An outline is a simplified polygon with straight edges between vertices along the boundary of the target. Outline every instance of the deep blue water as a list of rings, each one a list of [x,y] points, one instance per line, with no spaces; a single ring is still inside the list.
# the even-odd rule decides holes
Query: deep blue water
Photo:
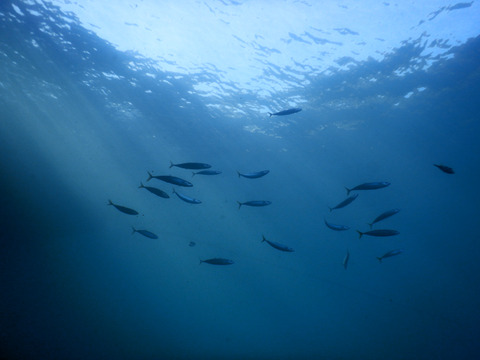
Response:
[[[302,112],[279,119],[250,111],[242,118],[206,106],[206,100],[191,91],[194,80],[156,71],[153,79],[148,61],[116,50],[112,45],[72,22],[67,29],[58,9],[18,3],[25,16],[16,15],[8,1],[0,4],[0,140],[1,228],[0,357],[7,359],[385,359],[472,359],[480,354],[479,262],[480,142],[480,38],[473,38],[450,51],[454,58],[439,61],[426,70],[417,70],[400,77],[393,72],[417,59],[423,48],[417,42],[406,43],[382,61],[369,60],[327,76],[315,76],[300,90]],[[195,186],[176,190],[203,201],[199,206],[184,203],[171,193],[172,186],[153,179],[147,183],[147,171],[178,176],[191,181]],[[359,237],[355,230],[365,231],[377,214],[396,207],[402,211],[374,227],[399,230],[401,235],[385,238]],[[361,192],[352,204],[330,213],[328,209],[346,198],[345,188],[372,181],[390,181],[387,188]],[[208,162],[222,175],[191,177],[191,170],[169,168],[170,162]],[[223,257],[236,262],[231,266],[199,265],[199,259]],[[163,199],[137,187],[142,182],[169,192],[171,199]],[[229,105],[256,102],[255,96],[247,93],[224,100]],[[262,236],[295,249],[293,253],[281,252],[261,242]],[[108,200],[140,211],[138,216],[128,216],[107,205]],[[237,207],[237,201],[268,200],[273,204],[262,208]],[[248,172],[269,169],[269,175],[253,180],[238,177],[236,171]],[[131,234],[131,226],[158,234],[158,241]],[[277,98],[259,105],[277,112],[286,103]],[[326,227],[323,220],[352,227],[349,231],[336,232]],[[403,254],[378,262],[375,258],[393,249],[404,249]],[[434,162],[451,166],[456,174],[448,175],[433,166]],[[346,271],[341,263],[348,250],[351,256]],[[426,87],[407,99],[403,95],[419,87]],[[46,21],[57,36],[41,30]],[[296,96],[292,91],[282,94],[286,99]],[[27,12],[29,8],[39,12],[41,17]],[[137,70],[128,65],[133,61],[139,64]],[[116,79],[101,74],[116,74]]]

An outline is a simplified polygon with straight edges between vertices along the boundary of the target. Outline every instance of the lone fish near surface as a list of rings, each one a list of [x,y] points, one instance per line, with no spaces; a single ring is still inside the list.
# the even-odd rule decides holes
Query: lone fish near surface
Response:
[[[192,177],[196,175],[216,175],[221,174],[221,171],[213,170],[203,170],[196,172],[192,172]]]
[[[271,204],[271,201],[261,200],[252,200],[254,201],[249,201],[241,203],[242,202],[237,201],[238,205],[239,204],[238,208],[239,210],[241,206],[244,205],[255,207],[259,207],[266,206]]]
[[[432,164],[435,166],[445,173],[450,174],[454,174],[454,170],[450,167],[444,165]]]
[[[342,231],[350,229],[350,227],[349,226],[341,225],[332,224],[328,222],[324,219],[324,221],[327,227],[333,230],[338,231]]]
[[[269,245],[278,250],[286,252],[294,252],[295,250],[285,245],[281,244],[271,241],[267,240],[262,234],[262,242],[267,242]]]
[[[290,115],[302,111],[302,109],[300,108],[293,108],[285,110],[284,110],[274,113],[268,113],[269,115],[269,117],[276,116],[281,116]]]
[[[191,187],[194,185],[193,184],[183,179],[173,176],[168,175],[156,176],[152,175],[150,172],[147,172],[149,176],[147,180],[148,181],[149,181],[153,178],[169,183],[179,186],[187,187]]]
[[[349,197],[331,209],[329,206],[330,212],[336,209],[338,209],[342,208],[346,206],[355,200],[358,196],[358,194],[356,194]]]
[[[345,270],[347,269],[348,265],[348,263],[350,255],[349,251],[347,249],[347,252],[343,260],[343,265]]]
[[[389,251],[380,257],[378,257],[376,258],[380,261],[378,262],[382,262],[382,259],[389,257],[395,256],[400,254],[404,252],[404,250],[400,249],[395,249],[397,250],[393,250]]]
[[[158,236],[155,234],[147,230],[139,230],[135,229],[132,225],[133,232],[132,230],[132,235],[137,232],[138,233],[148,238],[154,239],[158,239]]]
[[[391,184],[388,182],[371,182],[369,183],[365,183],[358,185],[353,188],[350,189],[346,187],[345,188],[347,191],[347,196],[349,195],[351,191],[362,190],[373,190],[383,188],[388,186]]]
[[[188,203],[194,204],[198,204],[202,203],[201,201],[187,196],[179,193],[174,190],[176,189],[173,189],[173,193],[177,195],[177,197],[184,201]]]
[[[197,170],[202,169],[206,169],[211,168],[211,164],[201,163],[190,162],[184,163],[174,164],[174,163],[170,161],[170,168],[175,167],[177,167],[185,169]]]
[[[358,229],[357,231],[359,234],[359,238],[360,238],[364,235],[374,236],[379,237],[384,237],[398,235],[399,233],[400,232],[396,230],[384,229],[381,229],[377,230],[372,230],[365,232],[360,232]]]
[[[150,192],[160,197],[165,198],[169,198],[170,196],[165,192],[164,191],[154,187],[144,186],[142,182],[141,185],[140,184],[139,188],[144,188],[148,190]]]
[[[373,223],[368,223],[371,229],[372,227],[372,225],[380,221],[392,216],[396,214],[401,210],[398,209],[394,209],[386,211],[375,218],[372,222]]]
[[[109,203],[106,205],[111,205],[115,207],[119,211],[129,215],[138,215],[138,213],[136,210],[123,206],[114,204],[111,200],[108,200]]]
[[[266,175],[271,171],[268,170],[263,170],[261,171],[249,173],[239,173],[241,172],[237,171],[239,177],[243,177],[251,179],[254,179],[262,177]]]
[[[234,264],[234,261],[230,260],[231,259],[219,258],[211,258],[213,259],[200,260],[200,264],[205,262],[206,263],[214,265],[229,265]]]

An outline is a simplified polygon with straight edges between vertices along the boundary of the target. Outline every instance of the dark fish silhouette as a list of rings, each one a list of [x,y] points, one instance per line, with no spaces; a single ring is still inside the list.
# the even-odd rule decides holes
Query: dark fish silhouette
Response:
[[[201,260],[200,259],[200,264],[204,262],[209,264],[216,265],[229,265],[234,264],[234,261],[228,259],[220,258],[211,258],[213,259]]]
[[[165,175],[159,176],[155,176],[153,175],[149,172],[147,172],[149,176],[147,180],[148,181],[149,181],[153,178],[169,183],[179,186],[187,187],[191,187],[194,185],[193,184],[183,179],[173,176]]]
[[[237,201],[237,203],[239,204],[239,208],[238,206],[239,210],[241,206],[244,205],[255,207],[257,207],[266,206],[271,204],[271,201],[259,200],[255,200],[253,201],[249,201],[241,203],[242,202]]]
[[[174,190],[176,189],[173,189],[173,193],[177,195],[180,199],[188,203],[195,204],[200,204],[201,202],[201,201],[187,196],[179,193]]]
[[[294,249],[291,248],[285,245],[281,244],[271,241],[267,240],[262,234],[262,242],[266,242],[272,247],[281,251],[290,252],[294,252]]]
[[[347,252],[343,260],[343,264],[345,271],[347,268],[350,255],[349,251],[347,249]]]
[[[241,172],[237,171],[239,177],[243,177],[253,179],[262,177],[269,173],[269,170],[263,170],[261,171],[249,173],[239,173]]]
[[[443,165],[432,164],[438,168],[442,171],[448,174],[454,174],[454,170],[450,167]]]
[[[118,210],[126,214],[131,215],[138,215],[138,212],[130,208],[123,206],[114,204],[111,200],[107,200],[109,201],[108,205],[112,205],[113,206]]]
[[[185,169],[197,170],[202,169],[206,169],[211,168],[211,165],[204,163],[187,162],[187,163],[174,164],[174,163],[170,161],[170,168],[175,166],[176,167],[182,168]]]
[[[389,257],[395,256],[400,254],[404,252],[404,250],[400,249],[395,249],[397,250],[392,250],[386,253],[380,257],[378,257],[376,258],[380,261],[378,262],[382,262],[382,259]]]
[[[341,225],[332,224],[328,222],[324,219],[326,226],[333,230],[340,231],[347,230],[351,228],[349,226]]]
[[[293,114],[301,111],[303,109],[299,108],[292,108],[290,109],[284,110],[274,113],[268,113],[270,117],[273,116],[283,116]]]
[[[203,170],[196,172],[192,172],[192,177],[199,174],[202,175],[216,175],[221,174],[221,171],[213,170]]]
[[[371,190],[383,188],[388,186],[391,184],[388,182],[372,182],[370,183],[366,183],[359,185],[355,186],[354,188],[350,189],[346,187],[345,188],[347,191],[347,197],[351,191],[362,190]]]
[[[136,232],[137,232],[146,237],[153,239],[158,239],[158,236],[155,234],[147,230],[139,230],[135,229],[132,225],[133,232],[132,230],[132,235]]]
[[[140,184],[139,188],[144,188],[148,190],[150,192],[160,197],[165,198],[169,198],[170,196],[165,192],[159,189],[154,187],[144,186],[142,182],[141,185]]]
[[[342,208],[346,206],[355,200],[358,196],[358,194],[356,194],[349,197],[334,207],[332,208],[329,207],[330,211],[334,211],[333,210]]]
[[[400,232],[396,230],[384,229],[381,229],[377,230],[372,230],[365,232],[360,232],[358,229],[357,231],[359,234],[359,238],[360,238],[364,235],[374,236],[378,237],[382,237],[398,235],[399,233]]]
[[[373,223],[369,223],[370,228],[372,228],[372,225],[378,222],[396,214],[401,210],[398,209],[394,209],[386,211],[375,218],[372,222]]]

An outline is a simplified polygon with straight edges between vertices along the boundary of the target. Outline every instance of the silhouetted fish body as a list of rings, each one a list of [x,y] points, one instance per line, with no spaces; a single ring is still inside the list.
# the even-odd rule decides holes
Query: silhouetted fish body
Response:
[[[148,173],[149,177],[147,181],[151,180],[153,178],[169,183],[179,186],[187,187],[191,187],[194,185],[193,184],[183,179],[173,176],[167,175],[157,176],[153,176],[149,171]]]
[[[270,117],[273,116],[283,116],[293,114],[301,111],[303,109],[299,108],[292,108],[290,109],[284,110],[274,113],[268,113]]]
[[[394,209],[386,211],[375,218],[372,222],[373,223],[369,223],[371,229],[372,227],[372,225],[380,221],[392,216],[396,214],[401,210],[398,209]]]
[[[196,175],[216,175],[221,174],[221,171],[213,170],[203,170],[196,172],[192,172],[192,177]]]
[[[154,187],[144,186],[142,182],[141,185],[140,184],[139,188],[144,188],[148,190],[150,192],[160,197],[165,198],[169,198],[170,196],[165,192],[159,189]]]
[[[349,251],[347,249],[347,252],[343,260],[343,265],[345,270],[347,269],[348,265],[348,263],[350,255]]]
[[[239,205],[239,210],[241,206],[244,205],[255,207],[259,207],[266,206],[271,204],[271,201],[259,200],[255,200],[253,201],[249,201],[241,203],[242,202],[237,201],[237,202]]]
[[[200,264],[204,262],[209,264],[216,265],[229,265],[234,264],[234,261],[230,260],[231,259],[217,258],[211,258],[213,259],[201,260],[200,259]]]
[[[342,231],[350,229],[350,227],[349,226],[341,225],[332,224],[328,222],[324,219],[324,221],[327,227],[333,230],[338,231]]]
[[[395,256],[400,254],[404,252],[404,250],[400,249],[395,249],[397,250],[392,250],[386,253],[380,257],[377,257],[377,258],[381,263],[382,261],[382,259],[389,257]]]
[[[373,190],[383,188],[388,186],[391,184],[388,182],[369,182],[371,183],[366,183],[353,187],[355,188],[350,189],[346,187],[345,188],[347,191],[347,197],[351,191],[362,190]]]
[[[132,235],[136,232],[148,238],[154,239],[158,239],[158,236],[155,234],[147,230],[139,230],[135,229],[132,225],[133,232],[132,230]]]
[[[269,245],[278,250],[286,252],[294,252],[294,249],[291,248],[285,245],[281,244],[271,241],[267,240],[262,234],[262,242],[267,242]]]
[[[239,177],[243,177],[251,179],[254,179],[262,177],[269,173],[269,170],[263,170],[261,171],[249,173],[239,173],[241,172],[237,171]]]
[[[188,203],[195,204],[200,204],[201,202],[201,201],[187,196],[179,193],[174,190],[176,189],[173,189],[173,193],[177,195],[177,197],[184,201]]]
[[[182,168],[185,169],[197,170],[202,169],[206,169],[211,168],[211,165],[204,163],[186,162],[188,163],[173,164],[175,163],[169,162],[171,163],[170,168],[175,166],[176,167]]]
[[[444,165],[440,165],[434,164],[434,166],[435,166],[441,170],[442,171],[448,174],[454,174],[454,170],[450,167]]]
[[[332,208],[329,207],[330,211],[334,211],[333,210],[342,208],[348,205],[355,200],[358,196],[358,194],[356,194],[349,197],[334,207]]]
[[[361,232],[357,230],[357,231],[359,234],[359,238],[360,238],[364,235],[374,236],[379,237],[384,237],[398,235],[399,233],[400,232],[396,230],[384,229],[381,229],[377,230],[372,230],[365,232]]]
[[[114,204],[111,200],[107,200],[109,201],[108,205],[112,205],[113,206],[118,210],[126,214],[131,215],[138,215],[138,212],[130,208],[123,206]]]

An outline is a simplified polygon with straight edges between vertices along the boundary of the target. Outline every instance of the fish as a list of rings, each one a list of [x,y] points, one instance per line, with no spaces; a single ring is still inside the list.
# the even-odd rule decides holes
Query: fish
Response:
[[[213,259],[200,260],[200,264],[204,262],[209,264],[216,265],[229,265],[234,264],[234,261],[230,260],[231,259],[219,258],[211,258]]]
[[[355,200],[358,196],[358,194],[356,194],[349,197],[331,209],[329,206],[330,212],[336,209],[338,209],[342,208],[346,206]]]
[[[380,221],[392,216],[396,214],[401,210],[397,209],[392,209],[387,211],[386,211],[375,218],[372,222],[373,223],[368,223],[370,227],[371,229],[372,227],[372,225]]]
[[[106,205],[111,205],[115,207],[118,210],[126,214],[131,215],[138,215],[138,213],[136,210],[123,206],[114,204],[111,200],[107,200],[110,202]]]
[[[187,187],[191,187],[194,185],[193,184],[183,179],[173,176],[168,175],[156,176],[153,175],[149,172],[147,172],[149,176],[150,177],[146,180],[149,181],[153,178],[169,183],[179,186]]]
[[[197,244],[193,241],[190,241],[188,245],[188,246],[193,247]]]
[[[450,167],[443,165],[432,164],[438,168],[442,171],[448,174],[454,174],[454,170]]]
[[[343,260],[343,264],[345,271],[347,268],[350,255],[349,251],[347,249],[347,252]]]
[[[382,262],[382,259],[389,257],[395,256],[400,254],[404,252],[404,250],[400,249],[395,249],[397,250],[393,250],[389,251],[380,257],[378,257],[376,258],[380,261],[378,262]]]
[[[141,186],[140,184],[139,188],[143,188],[147,189],[150,192],[160,197],[165,198],[169,198],[170,196],[165,192],[164,191],[154,187],[144,186],[142,182],[141,181]]]
[[[198,204],[202,203],[201,201],[187,196],[179,193],[174,190],[176,189],[173,189],[173,193],[177,195],[177,197],[186,202],[193,204]]]
[[[139,230],[135,229],[132,225],[133,232],[132,230],[132,235],[136,232],[137,232],[146,237],[153,239],[158,239],[158,236],[155,234],[147,230]]]
[[[253,207],[257,207],[266,206],[271,204],[271,201],[261,200],[252,200],[254,201],[249,201],[241,203],[242,202],[237,201],[237,202],[239,205],[238,210],[243,205],[251,206]]]
[[[347,191],[347,196],[349,195],[351,191],[360,190],[371,190],[383,188],[388,186],[391,184],[388,182],[371,182],[369,183],[365,183],[358,185],[353,188],[350,189],[346,187],[345,188]]]
[[[293,108],[285,110],[284,110],[274,113],[270,113],[269,111],[269,117],[276,116],[283,116],[293,114],[302,111],[302,109],[300,108]]]
[[[359,230],[355,230],[359,233],[359,238],[360,238],[364,235],[374,236],[378,237],[382,237],[398,235],[399,233],[399,231],[395,230],[385,229],[382,229],[378,230],[372,230],[365,232],[360,232]]]
[[[347,230],[351,228],[348,226],[342,225],[338,225],[329,223],[324,219],[326,226],[333,230],[340,231]]]
[[[266,242],[272,247],[281,251],[290,252],[294,252],[295,250],[285,245],[281,244],[271,241],[267,240],[262,234],[262,242]]]
[[[217,175],[222,173],[221,171],[213,170],[201,170],[203,171],[193,172],[192,173],[192,177],[199,174],[202,175]]]
[[[202,169],[206,169],[211,168],[211,164],[201,163],[189,162],[185,163],[175,164],[171,161],[170,162],[170,168],[175,167],[180,167],[178,168],[197,170]]]
[[[266,175],[271,171],[268,170],[263,170],[261,171],[249,173],[239,173],[241,172],[237,171],[239,177],[243,177],[251,179],[254,179],[262,177]]]

